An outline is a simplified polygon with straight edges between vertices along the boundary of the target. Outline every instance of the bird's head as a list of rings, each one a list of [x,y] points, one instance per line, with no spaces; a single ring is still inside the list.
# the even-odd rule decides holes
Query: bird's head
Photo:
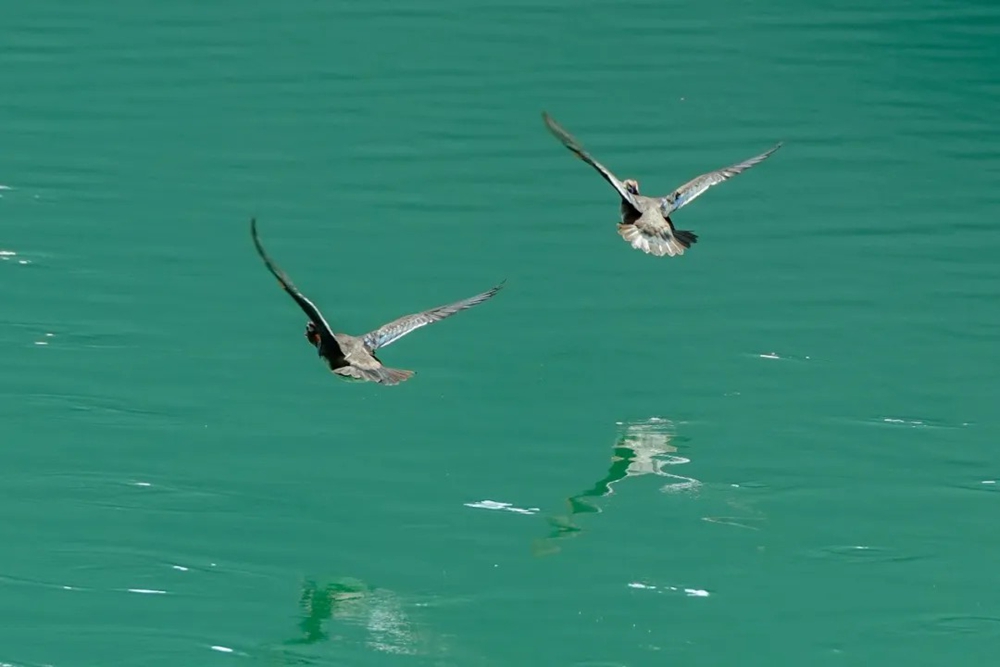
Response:
[[[639,195],[639,184],[637,180],[633,179],[626,179],[623,184],[628,192],[634,195]]]
[[[319,332],[315,324],[311,321],[306,323],[305,334],[306,339],[313,345],[318,348],[319,348],[321,340]]]

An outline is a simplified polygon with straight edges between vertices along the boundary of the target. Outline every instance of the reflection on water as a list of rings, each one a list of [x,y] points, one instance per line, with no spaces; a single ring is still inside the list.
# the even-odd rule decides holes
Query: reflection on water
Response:
[[[418,602],[387,589],[375,587],[350,577],[338,577],[325,582],[308,580],[303,583],[299,599],[301,617],[295,637],[265,650],[274,664],[340,664],[346,651],[361,649],[397,655],[426,656],[439,661],[452,654],[451,643],[411,617],[413,612],[439,602]]]
[[[678,449],[670,443],[673,437],[671,422],[655,417],[644,421],[627,424],[624,434],[618,441],[613,458],[622,457],[628,464],[622,477],[652,474],[663,476],[674,480],[661,487],[662,492],[671,492],[692,491],[700,487],[701,482],[692,478],[674,474],[664,470],[664,466],[690,463],[690,459],[672,454]],[[612,485],[617,479],[611,480],[610,475],[605,478],[610,495]]]
[[[303,617],[299,624],[301,636],[285,644],[311,644],[331,639],[324,627],[328,620],[345,623],[364,630],[365,636],[365,646],[383,652],[402,654],[412,654],[416,652],[416,639],[409,620],[398,597],[390,591],[371,587],[357,580],[346,578],[322,585],[311,581],[305,581],[299,602]]]
[[[610,466],[604,476],[589,488],[567,499],[568,514],[547,518],[552,528],[548,537],[536,545],[536,554],[542,555],[559,550],[554,541],[579,534],[583,530],[573,521],[577,514],[599,513],[603,510],[593,501],[614,494],[614,485],[627,478],[645,475],[656,475],[670,480],[659,489],[666,493],[696,492],[702,483],[693,478],[666,471],[666,467],[689,463],[690,459],[676,455],[677,449],[670,441],[674,438],[672,423],[664,419],[654,417],[649,419],[619,425],[624,427],[613,448]]]

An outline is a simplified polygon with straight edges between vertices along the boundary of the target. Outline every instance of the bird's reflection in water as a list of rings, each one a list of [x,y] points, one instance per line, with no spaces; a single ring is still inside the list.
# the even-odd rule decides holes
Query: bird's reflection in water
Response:
[[[583,530],[573,521],[576,515],[588,513],[600,513],[602,509],[593,501],[614,494],[614,485],[626,478],[644,475],[655,475],[670,479],[660,490],[668,493],[697,492],[701,486],[701,482],[693,478],[666,472],[665,467],[689,463],[689,459],[676,455],[677,449],[671,442],[674,438],[672,422],[655,417],[645,420],[622,424],[623,431],[614,446],[610,466],[605,476],[589,488],[567,499],[568,514],[548,517],[551,528],[549,536],[536,545],[536,554],[541,555],[558,551],[555,541],[579,534]]]
[[[404,608],[404,604],[393,591],[375,588],[355,579],[342,578],[321,585],[313,581],[306,581],[303,586],[299,602],[303,617],[299,623],[300,637],[284,642],[286,646],[295,645],[310,645],[333,640],[349,640],[354,638],[337,635],[332,637],[326,628],[328,620],[343,625],[344,633],[349,632],[347,626],[362,631],[364,645],[370,649],[386,653],[415,655],[423,651],[425,637],[416,631]]]
[[[480,656],[457,647],[453,636],[435,630],[427,615],[433,609],[465,602],[459,599],[446,599],[436,596],[420,598],[369,585],[357,579],[346,577],[338,577],[325,580],[310,579],[303,582],[299,600],[301,616],[295,637],[264,648],[261,652],[264,663],[278,665],[306,665],[351,664],[350,655],[357,657],[367,651],[404,656],[416,664],[479,666],[485,664]]]

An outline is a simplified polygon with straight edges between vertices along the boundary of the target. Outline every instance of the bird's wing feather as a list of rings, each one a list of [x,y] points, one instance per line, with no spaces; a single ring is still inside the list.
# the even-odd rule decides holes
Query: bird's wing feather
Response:
[[[404,316],[386,324],[364,336],[365,343],[373,351],[389,345],[415,330],[428,324],[442,320],[458,312],[475,306],[493,297],[505,285],[504,281],[487,291],[466,299],[413,314]]]
[[[637,212],[641,212],[638,203],[632,194],[628,191],[623,183],[609,170],[597,161],[585,151],[580,143],[566,130],[553,119],[547,112],[543,112],[543,119],[547,127],[554,136],[562,142],[564,146],[599,172],[618,192],[622,199],[628,202]]]
[[[724,181],[760,163],[780,148],[783,144],[779,143],[769,150],[742,162],[700,175],[676,189],[673,193],[665,197],[660,198],[660,208],[665,216],[693,201],[711,187]]]
[[[340,347],[329,325],[317,307],[297,289],[288,276],[267,254],[258,236],[256,225],[256,219],[252,217],[251,222],[252,238],[257,251],[268,269],[278,281],[280,285],[300,307],[314,324],[320,328],[323,333],[325,345],[335,345],[339,350]]]

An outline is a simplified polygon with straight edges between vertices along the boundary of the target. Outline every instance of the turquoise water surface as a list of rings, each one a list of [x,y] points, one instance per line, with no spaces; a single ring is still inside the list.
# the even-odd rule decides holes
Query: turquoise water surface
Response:
[[[15,667],[137,665],[520,665],[597,667],[659,665],[987,665],[1000,645],[997,413],[1000,169],[1000,6],[986,2],[655,2],[122,3],[3,3],[0,132],[1,423],[0,454],[0,664]],[[398,316],[469,296],[508,279],[492,301],[420,330],[379,353],[387,365],[417,372],[400,387],[345,383],[329,373],[303,338],[304,316],[265,270],[249,238],[251,215],[269,251],[339,331],[360,334]],[[615,232],[619,204],[612,189],[545,131],[542,109],[556,117],[605,165],[655,194],[784,142],[768,161],[708,192],[673,218],[700,239],[683,257],[655,258],[629,248]]]

